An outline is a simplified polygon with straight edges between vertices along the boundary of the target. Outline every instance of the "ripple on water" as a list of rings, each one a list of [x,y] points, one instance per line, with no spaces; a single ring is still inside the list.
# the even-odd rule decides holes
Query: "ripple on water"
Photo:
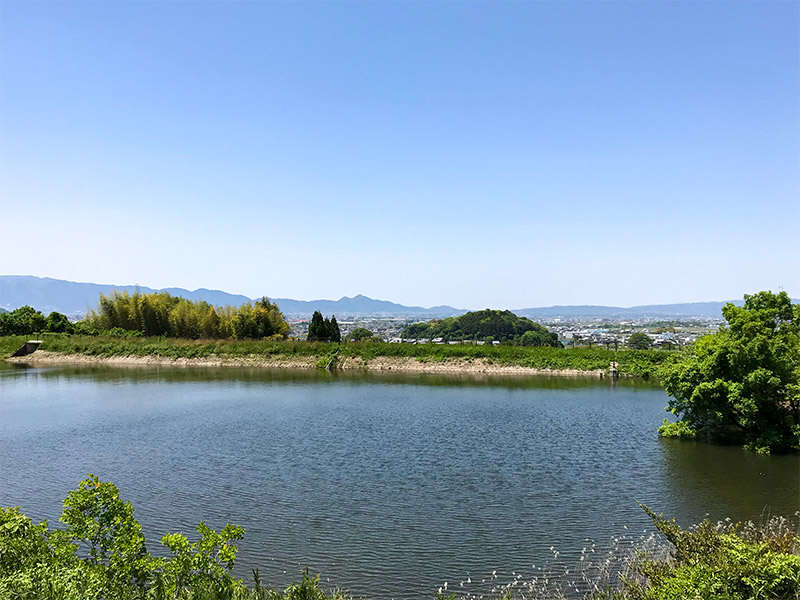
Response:
[[[231,373],[154,370],[34,370],[0,376],[0,505],[19,505],[34,518],[57,519],[64,494],[89,472],[116,483],[125,498],[130,499],[153,549],[168,530],[191,534],[199,520],[218,528],[230,521],[245,527],[236,572],[245,578],[257,566],[265,583],[280,587],[295,579],[307,564],[333,586],[376,599],[430,597],[445,580],[455,587],[470,577],[472,586],[499,583],[540,572],[530,565],[556,565],[551,545],[564,565],[577,563],[589,537],[600,547],[627,530],[646,531],[650,524],[635,502],[641,500],[689,525],[709,513],[713,518],[756,519],[767,504],[773,513],[797,511],[799,457],[757,457],[738,450],[660,440],[654,432],[664,415],[665,396],[659,388],[612,386],[603,381],[486,385],[407,383],[401,378],[321,381],[305,375],[296,380],[249,372],[241,380]]]

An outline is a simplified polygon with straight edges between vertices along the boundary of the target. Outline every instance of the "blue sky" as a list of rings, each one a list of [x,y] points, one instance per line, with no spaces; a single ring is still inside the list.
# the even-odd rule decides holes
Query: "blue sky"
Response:
[[[800,296],[800,6],[798,2],[16,2],[0,2],[0,274],[25,274],[104,283],[213,288],[254,296],[328,299],[360,293],[407,304],[513,308],[561,304],[636,304],[731,299],[766,288]]]

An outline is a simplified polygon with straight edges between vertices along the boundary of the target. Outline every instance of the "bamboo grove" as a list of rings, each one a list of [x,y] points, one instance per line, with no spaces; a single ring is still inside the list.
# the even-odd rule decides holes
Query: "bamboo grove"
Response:
[[[145,336],[162,336],[192,339],[220,339],[225,338],[248,339],[285,339],[289,333],[289,327],[278,307],[265,297],[253,303],[246,303],[238,307],[216,307],[204,301],[193,301],[164,292],[144,294],[140,293],[114,292],[107,296],[101,293],[98,310],[90,312],[83,324],[88,328],[100,332],[119,330],[139,333]]]

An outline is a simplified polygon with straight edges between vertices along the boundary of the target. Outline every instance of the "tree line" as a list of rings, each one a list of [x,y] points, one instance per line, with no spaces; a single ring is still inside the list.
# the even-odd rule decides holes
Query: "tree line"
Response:
[[[64,314],[53,312],[46,316],[28,305],[0,315],[0,336],[27,335],[38,333],[75,333],[93,335],[102,334],[160,336],[193,339],[223,339],[227,338],[244,339],[286,339],[289,333],[289,326],[278,307],[265,297],[252,303],[248,302],[238,307],[216,307],[203,301],[193,301],[164,292],[144,293],[114,292],[109,295],[100,294],[98,309],[92,311],[82,320],[72,324]]]
[[[25,335],[42,332],[47,333],[70,333],[74,332],[74,326],[64,314],[53,311],[47,316],[29,306],[24,306],[11,311],[0,314],[0,336]]]

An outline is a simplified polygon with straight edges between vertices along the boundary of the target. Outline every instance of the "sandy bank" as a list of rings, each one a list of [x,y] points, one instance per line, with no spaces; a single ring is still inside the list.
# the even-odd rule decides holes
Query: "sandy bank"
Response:
[[[34,365],[74,364],[81,365],[129,365],[179,367],[253,367],[276,368],[316,368],[317,357],[288,358],[284,357],[270,357],[254,355],[239,357],[171,358],[156,356],[119,356],[105,357],[71,354],[63,354],[40,350],[27,356],[6,359],[10,363]],[[338,361],[336,368],[341,370],[390,371],[417,373],[472,373],[476,374],[511,375],[587,376],[602,377],[607,374],[602,370],[585,371],[574,369],[552,370],[494,363],[484,358],[468,359],[450,359],[443,361],[420,361],[415,358],[377,357],[368,361],[359,358],[349,357]]]

